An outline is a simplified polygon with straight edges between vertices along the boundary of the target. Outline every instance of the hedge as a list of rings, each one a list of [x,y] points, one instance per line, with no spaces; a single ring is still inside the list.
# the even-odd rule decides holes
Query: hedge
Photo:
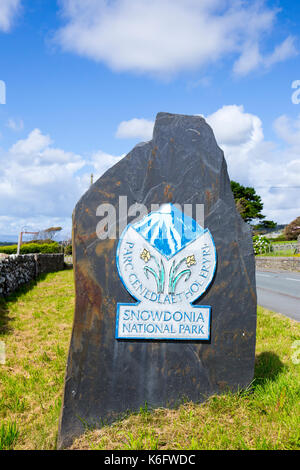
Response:
[[[72,255],[72,244],[70,244],[64,247],[64,254],[67,255]]]
[[[20,254],[46,253],[60,253],[62,252],[62,248],[57,242],[53,242],[51,243],[44,244],[34,243],[28,243],[21,245]],[[0,246],[0,253],[11,254],[16,254],[17,252],[17,245],[11,245],[9,246]]]

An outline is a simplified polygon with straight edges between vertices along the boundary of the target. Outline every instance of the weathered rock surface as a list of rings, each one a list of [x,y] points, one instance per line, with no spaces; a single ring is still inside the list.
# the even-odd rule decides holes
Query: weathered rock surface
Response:
[[[253,379],[256,323],[256,302],[255,265],[250,230],[236,211],[223,153],[217,145],[212,130],[201,117],[159,113],[156,119],[153,138],[150,142],[137,145],[130,153],[101,177],[78,202],[73,215],[74,259],[76,290],[76,308],[66,376],[64,399],[59,432],[59,447],[69,446],[73,438],[84,431],[83,422],[100,426],[104,422],[110,422],[127,410],[136,410],[146,402],[151,406],[173,406],[184,397],[196,401],[202,401],[211,394],[247,386]],[[211,338],[209,342],[177,341],[119,341],[115,339],[116,303],[134,301],[121,282],[116,267],[116,251],[118,240],[99,240],[96,235],[97,218],[96,209],[100,204],[109,203],[118,208],[119,196],[128,195],[128,204],[144,203],[150,212],[151,203],[205,204],[205,227],[209,228],[216,246],[218,258],[216,273],[210,288],[195,304],[212,306]]]

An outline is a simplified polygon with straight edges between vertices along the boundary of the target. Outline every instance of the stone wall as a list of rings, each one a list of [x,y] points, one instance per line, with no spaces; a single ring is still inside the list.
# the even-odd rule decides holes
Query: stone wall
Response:
[[[35,256],[36,262],[37,275],[62,270],[64,269],[64,255],[62,254],[37,254],[33,256]]]
[[[64,269],[64,258],[63,254],[33,254],[31,255],[21,255],[19,256],[15,255],[4,258],[0,262],[0,295],[5,296],[17,290],[21,285],[25,284],[34,279],[41,274],[58,271]]]
[[[264,271],[296,271],[300,272],[300,257],[292,257],[294,256],[286,257],[281,257],[277,256],[271,257],[263,256],[265,257],[259,256],[261,257],[256,257],[256,269]]]

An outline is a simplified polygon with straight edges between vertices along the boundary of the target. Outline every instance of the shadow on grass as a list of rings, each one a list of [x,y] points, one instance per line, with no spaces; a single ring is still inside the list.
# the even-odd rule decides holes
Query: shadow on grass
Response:
[[[65,263],[64,266],[64,270],[72,270],[73,268],[73,264],[67,263]]]
[[[46,278],[47,274],[40,274],[36,279],[32,280],[25,284],[21,286],[14,292],[9,295],[4,297],[0,295],[0,333],[3,334],[8,333],[14,329],[9,325],[12,319],[9,315],[10,312],[9,305],[18,302],[19,298],[34,288],[38,283]]]
[[[0,334],[3,334],[7,333],[13,329],[9,326],[9,323],[11,320],[8,315],[9,315],[9,309],[7,303],[3,297],[0,297]]]
[[[277,377],[282,371],[285,366],[284,365],[275,353],[266,351],[256,356],[255,363],[255,371],[254,375],[255,383],[261,385],[265,384],[267,382],[271,381],[275,381]]]

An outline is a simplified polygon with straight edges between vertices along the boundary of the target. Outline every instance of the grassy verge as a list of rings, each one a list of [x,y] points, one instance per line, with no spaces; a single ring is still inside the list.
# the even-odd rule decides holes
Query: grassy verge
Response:
[[[229,393],[211,398],[204,404],[185,403],[175,410],[160,409],[151,411],[146,406],[138,413],[132,414],[111,426],[106,426],[99,430],[90,430],[73,444],[73,449],[283,449],[299,449],[300,429],[299,394],[300,356],[293,347],[300,338],[300,327],[298,323],[263,309],[258,308],[258,321],[255,379],[249,390],[236,394]],[[7,302],[0,301],[0,339],[6,346],[6,364],[0,366],[0,449],[55,449],[67,352],[70,335],[73,312],[73,275],[71,269],[60,273],[50,274],[11,297]]]
[[[19,449],[55,449],[58,422],[68,346],[70,337],[74,306],[73,295],[73,274],[71,270],[46,275],[39,282],[31,284],[10,297],[7,302],[0,301],[0,341],[5,342],[6,358],[6,365],[0,365],[0,449],[14,448]]]
[[[281,241],[272,240],[272,242],[271,243],[276,245],[281,244],[295,244],[296,247],[297,243],[297,240],[279,240]]]
[[[105,427],[100,430],[90,430],[73,444],[73,449],[143,449],[147,450],[162,449],[176,450],[219,449],[298,449],[300,445],[300,408],[299,369],[298,358],[293,347],[295,341],[300,339],[300,327],[297,323],[259,307],[258,319],[255,379],[249,389],[236,394],[227,393],[221,396],[213,396],[205,403],[201,405],[186,403],[175,410],[158,409],[151,412],[146,407],[110,427]]]
[[[287,250],[280,250],[272,252],[268,252],[264,254],[259,254],[255,256],[270,257],[278,257],[278,256],[282,257],[286,257],[295,256],[299,257],[299,254],[295,254],[295,250],[289,249],[285,249]]]

